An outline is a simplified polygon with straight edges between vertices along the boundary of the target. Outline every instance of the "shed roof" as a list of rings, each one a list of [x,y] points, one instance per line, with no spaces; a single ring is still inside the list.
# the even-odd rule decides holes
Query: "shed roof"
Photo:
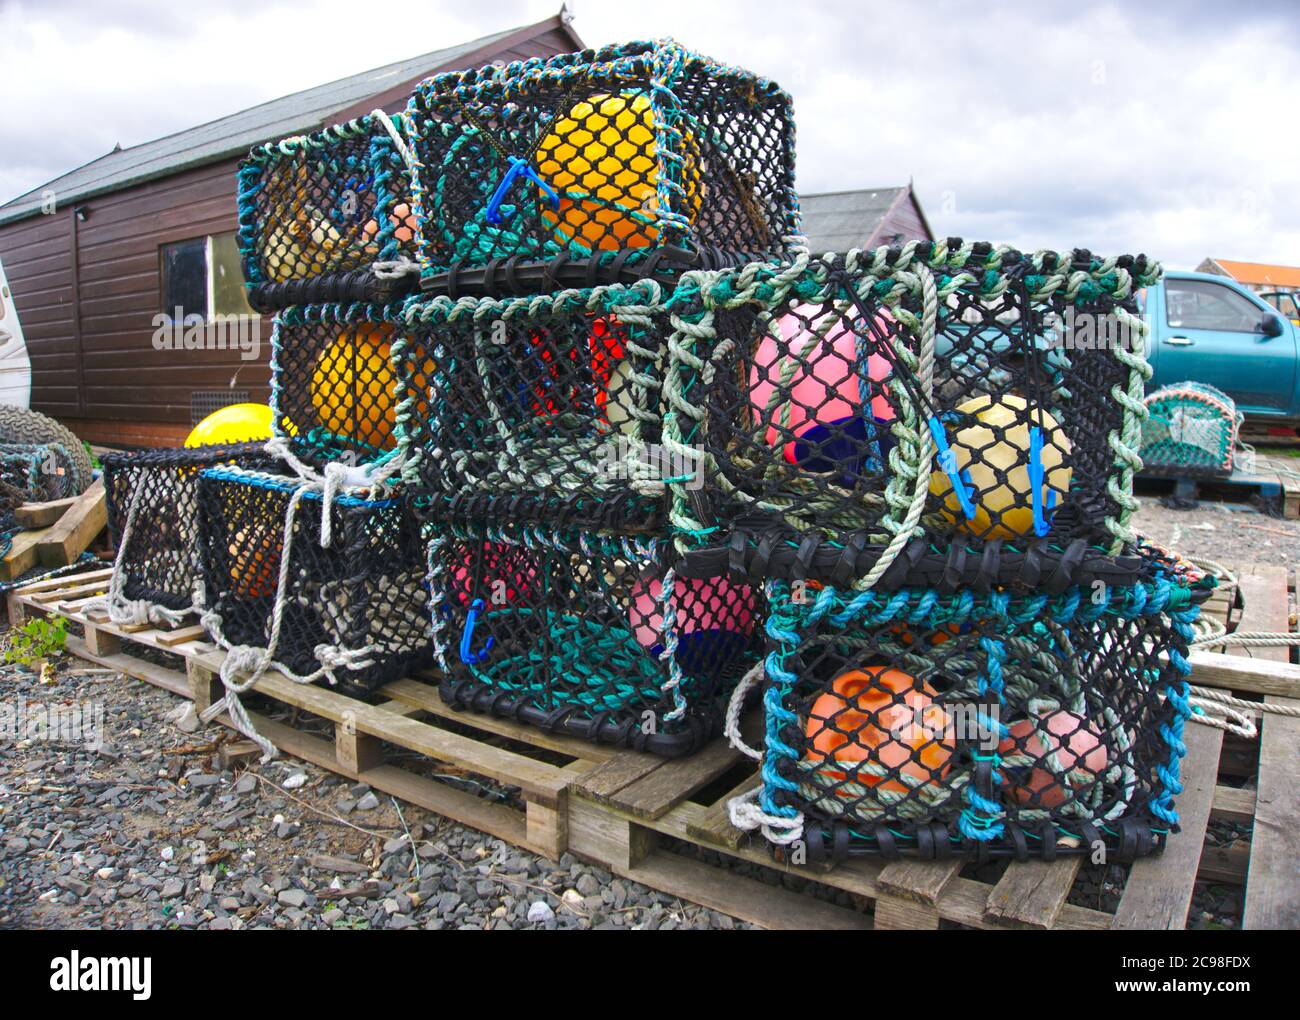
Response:
[[[319,129],[334,119],[332,115],[367,98],[440,69],[455,66],[467,56],[526,30],[515,27],[461,44],[416,56],[270,101],[187,130],[127,148],[117,148],[0,206],[0,225],[40,212],[43,192],[53,189],[61,206],[188,169],[246,153],[253,145]],[[563,13],[532,26],[540,30],[568,23]]]
[[[803,227],[812,252],[845,251],[866,245],[892,210],[910,195],[910,185],[895,187],[801,195],[799,200]]]
[[[1207,259],[1213,264],[1240,283],[1286,289],[1300,289],[1300,267],[1265,264],[1223,259]]]

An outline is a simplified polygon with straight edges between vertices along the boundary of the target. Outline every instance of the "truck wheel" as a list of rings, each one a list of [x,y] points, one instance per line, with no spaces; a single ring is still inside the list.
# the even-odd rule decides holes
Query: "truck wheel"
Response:
[[[0,405],[0,443],[13,444],[60,444],[71,459],[72,477],[64,479],[60,489],[65,497],[79,495],[91,484],[93,472],[90,456],[81,440],[67,428],[55,420],[38,412],[10,405]]]

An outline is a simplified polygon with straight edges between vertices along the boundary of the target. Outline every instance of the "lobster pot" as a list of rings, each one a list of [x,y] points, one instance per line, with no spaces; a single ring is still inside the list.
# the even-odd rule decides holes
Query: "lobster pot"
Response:
[[[303,303],[383,300],[415,282],[415,276],[388,278],[374,273],[375,264],[411,261],[415,253],[415,228],[406,163],[389,131],[375,115],[367,115],[314,133],[256,146],[238,168],[239,243],[250,305],[262,311]],[[389,121],[398,138],[405,137],[405,121],[399,114]]]
[[[738,68],[727,67],[667,41],[634,43],[432,77],[416,88],[408,108],[419,165],[414,194],[421,221],[419,260],[424,288],[512,286],[542,292],[560,286],[609,282],[671,266],[704,268],[776,256],[802,246],[794,181],[794,125],[790,97],[775,84]],[[463,271],[514,259],[518,263],[507,276]],[[554,262],[551,275],[518,275],[529,263]]]
[[[954,536],[966,544],[1084,537],[1117,549],[1134,506],[1131,491],[1140,427],[1143,329],[1131,295],[1158,278],[1159,268],[1141,257],[1101,260],[1085,253],[1023,255],[1010,249],[948,241],[771,265],[686,278],[674,297],[673,357],[665,381],[665,445],[697,449],[703,475],[674,481],[673,509],[685,544],[709,543],[733,521],[808,536],[864,535],[871,543],[890,540],[919,502],[924,533],[946,544]]]
[[[961,594],[936,599],[933,591],[916,589],[876,597],[826,588],[796,602],[789,587],[775,585],[772,634],[780,634],[768,662],[767,746],[757,803],[769,818],[768,835],[783,845],[802,839],[811,858],[865,855],[1027,859],[1092,853],[1100,842],[1121,860],[1158,850],[1178,824],[1172,796],[1177,793],[1182,726],[1187,714],[1186,655],[1192,624],[1209,589],[1158,576],[1127,588],[1108,588],[1099,602],[1089,590],[1073,589],[1057,597]]]
[[[660,390],[667,317],[659,284],[645,281],[629,287],[615,286],[532,299],[436,299],[406,306],[408,337],[396,359],[407,481],[443,509],[474,506],[473,516],[536,520],[630,531],[651,527],[665,503],[666,481],[674,471],[672,454],[660,445]]]
[[[1210,385],[1188,381],[1162,388],[1146,397],[1147,419],[1143,424],[1140,454],[1144,471],[1150,474],[1201,477],[1225,476],[1231,474],[1238,433],[1244,418],[1228,395]]]
[[[439,692],[450,706],[511,717],[539,727],[599,743],[618,744],[670,757],[692,753],[720,731],[723,703],[739,676],[757,660],[761,617],[759,592],[723,579],[690,581],[676,577],[665,563],[666,543],[590,533],[546,534],[535,528],[510,532],[441,524],[430,536],[430,573],[436,653],[446,675]]]
[[[321,494],[306,491],[297,503],[286,534],[286,523],[298,484],[293,478],[219,467],[202,473],[199,483],[199,524],[205,609],[216,616],[219,636],[227,645],[271,649],[276,666],[303,677],[327,668],[326,679],[351,693],[365,693],[427,664],[431,652],[423,551],[419,528],[402,497],[374,500],[343,494],[331,500],[329,546],[323,545]],[[279,586],[286,547],[289,560],[282,591]],[[280,632],[273,634],[277,602],[280,609]]]
[[[185,449],[160,449],[105,454],[102,459],[110,536],[119,553],[113,569],[119,574],[120,592],[127,599],[178,611],[194,606],[194,587],[199,575],[198,508],[198,479],[203,470],[220,464],[251,468],[269,466],[271,461],[260,442]]]
[[[288,440],[297,455],[320,461],[337,460],[352,464],[373,462],[390,455],[396,447],[396,380],[390,356],[395,339],[402,335],[398,306],[353,304],[287,307],[276,315],[272,336],[271,399],[274,433]]]
[[[50,501],[78,493],[78,468],[68,450],[61,443],[28,444],[24,443],[0,443],[0,480],[17,489],[30,501]],[[82,488],[90,483],[89,478],[80,481]]]

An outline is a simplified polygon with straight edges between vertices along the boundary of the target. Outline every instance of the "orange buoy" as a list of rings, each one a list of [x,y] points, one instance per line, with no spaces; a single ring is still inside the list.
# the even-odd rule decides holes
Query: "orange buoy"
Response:
[[[831,689],[818,697],[811,708],[805,730],[810,758],[820,758],[837,764],[862,763],[846,770],[821,768],[822,775],[840,782],[849,779],[882,790],[904,793],[910,788],[902,780],[872,775],[862,765],[879,766],[921,782],[937,781],[946,774],[955,748],[946,711],[935,701],[937,694],[928,684],[889,666],[869,666],[844,672],[833,679]]]
[[[1023,754],[1036,762],[1024,780],[1008,786],[1007,794],[1016,804],[1052,809],[1062,806],[1072,794],[1068,793],[1046,759],[1052,748],[1057,746],[1056,760],[1068,784],[1070,771],[1081,770],[1097,778],[1108,766],[1108,753],[1100,733],[1090,720],[1074,712],[1058,710],[1036,720],[1022,719],[1008,725],[1008,736],[999,743],[998,753],[1003,759]],[[1081,776],[1081,782],[1085,784],[1092,781]]]
[[[246,530],[238,531],[228,547],[230,558],[230,578],[234,595],[241,598],[260,598],[274,595],[277,588],[280,565],[281,541],[279,534],[259,528],[251,534]]]

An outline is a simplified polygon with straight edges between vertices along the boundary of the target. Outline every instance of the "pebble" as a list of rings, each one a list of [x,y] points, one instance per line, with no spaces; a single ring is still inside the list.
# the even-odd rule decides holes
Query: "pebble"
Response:
[[[527,914],[527,921],[535,923],[541,922],[543,923],[555,920],[555,914],[552,908],[544,901],[539,900],[532,903],[529,907]]]
[[[306,894],[303,890],[297,889],[286,889],[278,893],[277,900],[280,905],[288,907],[299,908],[303,907],[306,901]]]
[[[119,677],[96,676],[93,684],[59,672],[58,698],[101,700],[113,732],[112,751],[28,740],[0,745],[0,928],[159,929],[172,927],[217,930],[320,928],[453,929],[458,928],[721,927],[723,918],[566,856],[557,864],[404,802],[400,805],[409,835],[393,812],[382,811],[389,799],[365,783],[346,781],[315,766],[291,760],[264,767],[250,761],[238,771],[222,770],[212,751],[180,752],[195,743],[178,724],[191,713],[169,693]],[[7,697],[41,700],[53,696],[32,675],[0,663],[0,687]],[[360,826],[381,830],[378,838],[328,818],[375,811]],[[297,792],[288,798],[259,775]],[[41,792],[42,782],[76,791]]]

